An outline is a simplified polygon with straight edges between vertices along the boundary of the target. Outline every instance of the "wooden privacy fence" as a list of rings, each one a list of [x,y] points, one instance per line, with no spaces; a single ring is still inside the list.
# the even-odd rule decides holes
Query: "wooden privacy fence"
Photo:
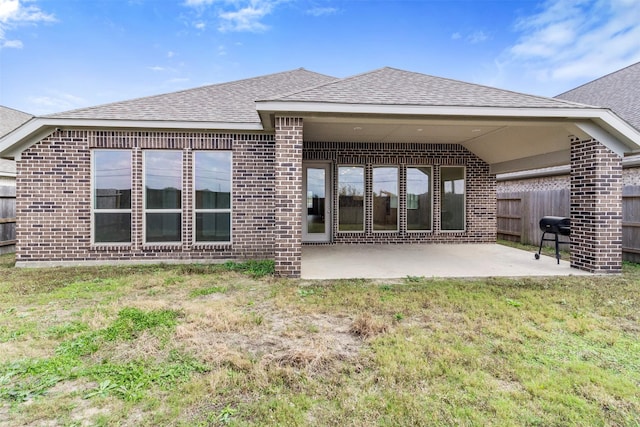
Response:
[[[539,228],[539,221],[544,216],[553,216],[570,217],[570,190],[566,189],[556,190],[508,192],[499,193],[497,197],[497,233],[499,239],[515,241],[525,244],[539,245],[542,234]],[[623,190],[623,258],[628,261],[640,262],[640,186],[625,186]],[[568,241],[569,238],[560,236],[560,241]],[[553,243],[544,243],[550,245]]]
[[[14,186],[0,186],[0,254],[7,253],[15,251],[16,238],[15,233],[15,225],[16,221],[15,214],[15,203],[16,191]]]

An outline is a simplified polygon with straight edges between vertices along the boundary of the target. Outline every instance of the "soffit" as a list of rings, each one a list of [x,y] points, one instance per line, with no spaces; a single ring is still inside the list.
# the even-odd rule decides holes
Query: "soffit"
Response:
[[[526,169],[532,167],[552,166],[569,163],[570,137],[589,138],[574,123],[563,120],[527,120],[445,119],[408,119],[349,117],[319,117],[304,117],[304,140],[322,142],[372,142],[397,143],[460,144],[491,165],[500,165],[496,168],[501,171]]]

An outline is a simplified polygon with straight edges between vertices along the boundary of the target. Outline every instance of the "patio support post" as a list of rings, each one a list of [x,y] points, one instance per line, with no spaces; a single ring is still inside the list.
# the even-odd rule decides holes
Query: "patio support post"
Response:
[[[275,121],[275,230],[275,271],[277,275],[287,277],[300,277],[301,272],[302,244],[302,163],[303,139],[303,119],[294,117],[282,117],[276,116]]]
[[[571,266],[593,273],[621,273],[622,269],[622,171],[621,158],[596,140],[581,140],[574,138],[571,142],[571,190],[570,205],[571,217],[570,258]]]

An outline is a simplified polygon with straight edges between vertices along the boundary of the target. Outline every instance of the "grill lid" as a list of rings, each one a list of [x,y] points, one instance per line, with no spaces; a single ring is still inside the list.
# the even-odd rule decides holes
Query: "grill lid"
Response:
[[[543,216],[539,223],[540,228],[543,232],[552,233],[568,236],[570,233],[570,218],[566,217],[550,216]]]

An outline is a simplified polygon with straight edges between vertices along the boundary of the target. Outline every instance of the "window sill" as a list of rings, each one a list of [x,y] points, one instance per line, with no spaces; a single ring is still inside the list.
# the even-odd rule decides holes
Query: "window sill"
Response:
[[[142,251],[171,251],[184,248],[182,242],[177,242],[173,243],[170,242],[166,243],[146,243],[142,245]]]
[[[131,243],[92,243],[88,250],[95,251],[129,251],[133,248]]]
[[[192,248],[200,250],[223,249],[228,249],[232,246],[232,242],[195,242],[192,244]]]

